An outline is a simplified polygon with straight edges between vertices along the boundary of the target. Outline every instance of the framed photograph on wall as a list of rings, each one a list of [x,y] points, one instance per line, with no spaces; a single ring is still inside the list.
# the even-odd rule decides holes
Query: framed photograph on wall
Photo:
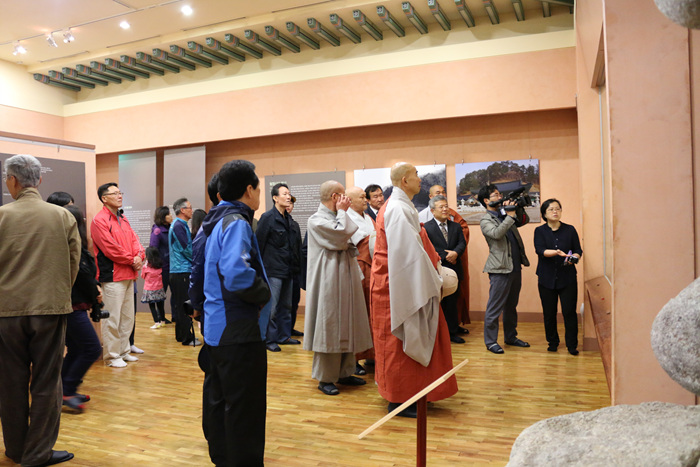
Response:
[[[530,218],[530,222],[539,223],[541,219],[540,208],[540,192],[539,159],[526,159],[520,160],[456,164],[455,168],[456,178],[457,204],[456,211],[470,224],[478,224],[486,210],[479,202],[477,196],[479,189],[483,186],[490,184],[496,185],[505,198],[509,196],[517,197],[525,205],[525,209]]]
[[[412,200],[414,205],[419,212],[428,206],[429,198],[429,190],[431,186],[436,185],[446,186],[446,168],[445,164],[438,164],[434,165],[423,165],[415,166],[421,179],[421,190]],[[383,190],[385,201],[390,195],[393,187],[391,183],[390,174],[391,168],[381,168],[377,169],[362,169],[354,171],[354,175],[355,185],[363,189],[372,183],[381,186]]]

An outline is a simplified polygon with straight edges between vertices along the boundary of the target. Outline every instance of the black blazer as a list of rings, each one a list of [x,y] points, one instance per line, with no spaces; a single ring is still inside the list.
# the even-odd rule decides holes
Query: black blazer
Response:
[[[366,214],[369,215],[376,223],[376,215],[370,206],[368,205],[367,209],[365,211]]]
[[[447,219],[448,241],[446,242],[436,219],[433,219],[423,225],[431,242],[442,260],[442,266],[454,270],[457,274],[460,281],[463,279],[463,272],[461,262],[459,260],[466,249],[466,241],[463,234],[461,226],[457,223]],[[445,250],[451,250],[457,252],[458,256],[458,260],[455,265],[446,260],[446,254]]]

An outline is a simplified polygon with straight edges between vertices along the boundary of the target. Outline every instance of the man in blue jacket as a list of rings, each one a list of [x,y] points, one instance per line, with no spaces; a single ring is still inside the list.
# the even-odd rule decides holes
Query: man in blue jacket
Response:
[[[264,457],[266,405],[267,356],[258,325],[259,312],[270,298],[270,292],[256,238],[251,227],[254,211],[259,207],[260,189],[254,164],[243,160],[235,160],[225,164],[219,173],[218,190],[222,201],[210,211],[195,242],[195,261],[192,272],[190,295],[194,309],[204,309],[204,340],[210,359],[203,401],[203,426],[212,462],[217,465],[238,466],[262,466]],[[198,253],[202,245],[204,249],[203,263]]]
[[[201,345],[200,341],[195,338],[192,328],[192,318],[185,313],[184,304],[188,297],[188,291],[192,262],[192,238],[188,224],[192,216],[192,207],[187,198],[179,198],[173,205],[176,216],[169,232],[170,267],[171,305],[173,317],[176,322],[175,333],[176,340],[184,345]]]

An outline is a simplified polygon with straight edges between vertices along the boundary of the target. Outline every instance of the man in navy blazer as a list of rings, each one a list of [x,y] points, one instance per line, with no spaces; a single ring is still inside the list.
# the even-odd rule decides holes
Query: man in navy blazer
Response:
[[[430,240],[441,259],[442,266],[454,270],[461,282],[464,273],[461,265],[460,258],[466,249],[466,242],[460,225],[449,219],[450,213],[448,203],[445,197],[441,195],[436,195],[430,199],[429,206],[434,218],[428,222],[424,226]],[[457,308],[457,300],[459,296],[459,287],[456,292],[444,298],[440,303],[449,329],[451,341],[455,343],[465,343],[464,339],[459,336],[459,326]]]
[[[366,186],[365,191],[366,197],[368,202],[368,206],[364,213],[368,214],[375,222],[377,213],[384,203],[384,197],[383,192],[381,186],[374,184]]]

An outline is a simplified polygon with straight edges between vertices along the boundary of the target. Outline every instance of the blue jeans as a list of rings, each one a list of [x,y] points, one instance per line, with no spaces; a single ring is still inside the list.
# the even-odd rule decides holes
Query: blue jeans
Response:
[[[64,396],[71,396],[75,395],[80,382],[93,363],[98,360],[102,352],[102,348],[99,339],[86,311],[75,311],[67,315],[66,335],[65,339],[67,350],[62,367],[61,376]]]
[[[292,278],[283,279],[271,277],[268,279],[271,295],[270,300],[263,309],[260,314],[259,323],[262,339],[268,343],[283,343],[291,337],[291,313],[292,291]]]

